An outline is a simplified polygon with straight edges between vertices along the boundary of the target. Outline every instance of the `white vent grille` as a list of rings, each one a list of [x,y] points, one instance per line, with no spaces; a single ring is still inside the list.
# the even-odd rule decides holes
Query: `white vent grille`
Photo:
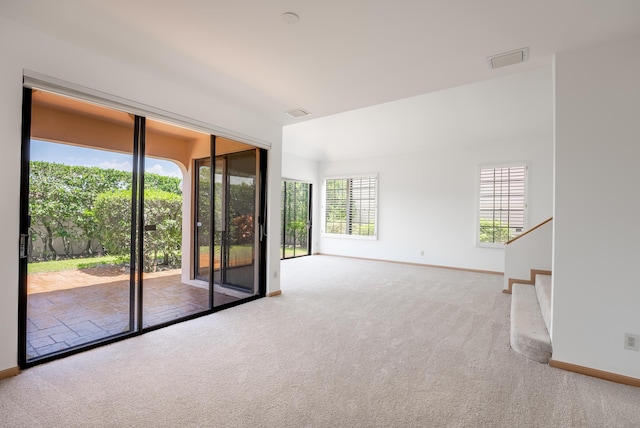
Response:
[[[298,108],[284,112],[286,114],[291,117],[297,119],[311,115],[309,112],[301,108]]]
[[[523,48],[513,51],[507,52],[492,56],[487,59],[489,67],[493,69],[516,64],[523,62],[528,60],[529,54],[529,48]]]

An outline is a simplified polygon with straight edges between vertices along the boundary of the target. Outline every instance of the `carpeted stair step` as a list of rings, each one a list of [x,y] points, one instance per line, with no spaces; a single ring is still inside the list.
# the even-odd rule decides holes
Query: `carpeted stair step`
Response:
[[[548,363],[552,352],[550,336],[544,321],[534,286],[523,284],[514,284],[512,288],[511,319],[511,325],[510,340],[512,349],[529,359],[543,363]]]
[[[538,274],[535,278],[535,286],[536,294],[544,322],[548,332],[550,329],[551,300],[551,289],[552,277],[549,275]]]

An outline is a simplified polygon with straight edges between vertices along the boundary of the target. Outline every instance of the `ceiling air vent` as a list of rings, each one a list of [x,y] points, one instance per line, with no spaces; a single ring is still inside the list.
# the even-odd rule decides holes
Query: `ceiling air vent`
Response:
[[[523,62],[528,60],[529,54],[529,47],[520,49],[495,55],[487,58],[489,68],[493,69],[506,66],[512,65]]]
[[[297,119],[307,116],[312,115],[309,112],[301,108],[295,108],[297,109],[289,110],[284,113],[291,117]]]

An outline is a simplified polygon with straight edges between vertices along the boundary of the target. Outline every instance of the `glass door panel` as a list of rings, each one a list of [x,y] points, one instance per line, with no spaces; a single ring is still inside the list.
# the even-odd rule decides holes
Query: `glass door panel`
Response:
[[[49,360],[70,351],[161,326],[213,310],[213,305],[219,307],[263,294],[264,286],[258,277],[264,277],[265,261],[262,257],[266,244],[257,225],[266,218],[263,184],[266,176],[266,151],[241,143],[42,91],[25,89],[21,199],[19,364],[24,367]]]
[[[224,158],[220,157],[215,159],[214,182],[214,189],[213,193],[214,199],[214,209],[212,226],[214,230],[214,243],[213,247],[214,251],[213,263],[214,267],[214,275],[213,273],[214,284],[222,284],[226,281],[223,275],[227,271],[222,269],[224,256],[225,261],[228,256],[227,245],[222,245],[225,241],[226,231],[223,208],[226,204],[226,192],[224,192],[223,179],[225,163]],[[214,305],[218,305],[225,301],[222,297],[217,294],[214,297]]]
[[[214,307],[254,296],[258,294],[258,269],[257,258],[259,243],[257,234],[258,204],[258,151],[254,149],[247,150],[248,146],[222,139],[217,139],[216,150],[224,152],[226,147],[241,148],[245,150],[223,154],[216,156],[214,178],[215,184],[214,197],[215,201],[214,226]]]
[[[311,184],[292,181],[283,181],[281,188],[281,219],[282,217],[281,256],[283,259],[309,255],[311,248],[310,234],[311,226]]]
[[[28,201],[27,218],[22,231],[25,248],[21,256],[26,262],[26,321],[26,354],[21,358],[25,363],[134,331],[135,261],[131,259],[132,218],[135,156],[134,151],[135,118],[125,113],[42,91],[25,92],[26,103],[31,96],[31,124],[26,155],[28,162],[28,188],[22,192]]]
[[[253,294],[255,283],[255,258],[256,236],[255,230],[256,208],[256,150],[246,152],[236,153],[227,156],[227,165],[226,190],[228,203],[226,207],[226,244],[227,250],[223,261],[226,274],[224,286],[233,287]]]
[[[195,278],[199,280],[209,282],[211,237],[210,231],[211,213],[211,163],[210,158],[196,160],[195,187],[195,192],[196,198],[195,205],[196,209],[195,226],[195,251],[194,255],[195,265]]]
[[[143,190],[144,222],[142,259],[143,274],[142,289],[142,327],[146,328],[173,322],[182,318],[206,311],[210,308],[210,289],[207,277],[203,282],[197,276],[191,280],[191,266],[195,266],[189,261],[192,245],[192,234],[191,219],[196,217],[188,214],[192,206],[191,199],[192,191],[188,183],[198,183],[200,171],[194,172],[199,175],[191,181],[190,175],[197,164],[193,159],[193,155],[203,150],[209,155],[210,135],[161,122],[147,119],[146,124]],[[207,239],[203,229],[202,234],[198,233],[200,239]],[[183,254],[187,261],[183,266]],[[206,191],[206,182],[202,189]]]

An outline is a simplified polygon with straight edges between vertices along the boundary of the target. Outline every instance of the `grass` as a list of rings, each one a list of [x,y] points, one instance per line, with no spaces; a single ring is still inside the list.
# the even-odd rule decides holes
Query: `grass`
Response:
[[[128,257],[120,256],[104,256],[100,257],[76,258],[28,263],[28,274],[84,269],[105,265],[116,265],[128,262]],[[230,250],[230,257],[232,261],[237,260],[251,260],[253,254],[251,245],[239,245],[237,246],[232,246]],[[220,246],[214,247],[214,257],[220,258]],[[202,246],[200,250],[202,254],[208,254],[209,250],[208,246]],[[163,256],[159,253],[158,257],[161,261]]]
[[[286,246],[285,249],[285,254],[284,258],[291,258],[289,257],[308,255],[308,252],[306,248],[302,248],[298,247],[294,249],[292,246]],[[282,258],[282,247],[280,247],[280,254]]]
[[[76,258],[51,261],[33,262],[28,264],[28,273],[30,274],[71,270],[83,269],[95,267],[103,265],[120,264],[127,262],[129,259],[122,256],[103,256],[102,257]]]
[[[253,246],[248,244],[242,245],[232,245],[230,248],[230,258],[241,258],[245,259],[247,258],[251,258],[253,254]],[[221,249],[220,245],[214,245],[214,258],[220,258]],[[200,246],[200,254],[202,255],[209,254],[209,246]]]

